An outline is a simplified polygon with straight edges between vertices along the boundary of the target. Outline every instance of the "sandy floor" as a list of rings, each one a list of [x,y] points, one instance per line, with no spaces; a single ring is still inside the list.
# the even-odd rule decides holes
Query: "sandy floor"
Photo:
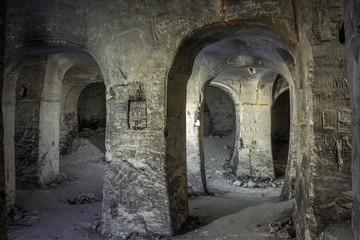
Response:
[[[77,205],[69,205],[65,200],[83,193],[91,193],[97,196],[101,196],[102,192],[103,176],[104,166],[103,162],[105,154],[88,140],[84,140],[78,150],[73,154],[65,156],[60,160],[60,172],[69,178],[69,182],[62,183],[52,189],[32,191],[17,191],[17,204],[24,213],[25,217],[18,221],[14,221],[10,223],[9,232],[9,239],[65,239],[69,240],[76,239],[102,239],[97,237],[95,229],[96,224],[101,221],[101,202]]]
[[[66,200],[73,199],[81,194],[89,194],[93,196],[99,196],[102,192],[104,150],[103,141],[99,136],[78,143],[79,147],[77,151],[62,158],[60,164],[61,171],[70,181],[62,183],[51,189],[32,191],[17,191],[17,203],[24,216],[21,220],[10,222],[9,239],[35,239],[39,240],[56,239],[72,240],[85,239],[117,239],[106,236],[100,236],[96,230],[101,222],[101,202],[77,205],[69,205]],[[205,149],[207,157],[207,174],[209,190],[215,195],[193,196],[189,199],[190,214],[196,223],[190,224],[190,228],[201,227],[197,229],[172,238],[175,239],[276,239],[275,235],[269,233],[269,223],[288,216],[293,205],[292,201],[280,202],[278,197],[282,187],[262,189],[257,188],[249,189],[234,186],[228,183],[224,176],[220,173],[224,160],[231,152],[226,148],[228,139],[208,138],[205,143],[211,151]],[[134,236],[130,239],[142,239]]]

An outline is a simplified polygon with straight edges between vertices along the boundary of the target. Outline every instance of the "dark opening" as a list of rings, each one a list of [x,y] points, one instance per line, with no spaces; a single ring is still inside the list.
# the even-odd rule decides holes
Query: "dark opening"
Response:
[[[235,142],[235,106],[232,99],[225,91],[219,88],[210,86],[206,90],[204,108],[204,144],[205,166],[207,175],[213,175],[214,172],[224,172],[232,174],[232,169],[230,168],[230,164]]]
[[[21,90],[21,94],[23,98],[26,97],[27,93],[27,87],[23,86]]]
[[[345,44],[345,34],[344,23],[343,23],[339,31],[339,42],[343,44],[344,42]]]
[[[290,107],[289,90],[287,90],[279,95],[273,104],[271,110],[271,133],[272,151],[274,164],[275,174],[276,177],[280,177],[284,175],[286,170],[288,154],[289,143],[290,121]]]
[[[78,125],[79,135],[83,137],[88,137],[97,132],[105,132],[106,118],[105,91],[105,86],[103,82],[93,83],[84,88],[79,97],[78,104]]]

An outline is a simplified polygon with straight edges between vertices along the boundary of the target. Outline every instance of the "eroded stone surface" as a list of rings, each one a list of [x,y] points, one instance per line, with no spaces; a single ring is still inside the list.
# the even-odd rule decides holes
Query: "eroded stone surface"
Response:
[[[342,1],[219,1],[137,1],[133,2],[115,1],[100,2],[83,0],[70,2],[64,1],[34,1],[10,1],[8,10],[7,40],[7,56],[6,91],[15,92],[10,85],[11,76],[15,76],[18,71],[15,66],[24,64],[25,60],[37,56],[49,56],[53,58],[44,77],[44,83],[39,111],[39,152],[41,181],[46,182],[57,171],[56,160],[59,156],[61,136],[59,124],[66,122],[74,124],[75,111],[67,111],[61,118],[61,90],[65,73],[75,63],[54,54],[72,54],[76,60],[82,55],[90,56],[99,68],[106,87],[106,166],[103,208],[104,232],[119,234],[129,231],[150,232],[168,235],[175,233],[186,219],[188,212],[187,206],[186,123],[188,94],[193,94],[195,106],[193,112],[195,122],[196,111],[201,110],[201,93],[208,82],[223,73],[233,71],[247,79],[264,69],[281,75],[288,81],[291,105],[290,114],[289,160],[285,178],[284,191],[288,197],[294,193],[296,206],[294,220],[299,238],[316,239],[323,224],[348,219],[351,213],[343,206],[345,202],[339,196],[351,188],[350,169],[351,153],[349,90],[346,80],[344,46],[338,39],[343,20]],[[235,106],[242,108],[244,119],[236,115],[236,121],[240,124],[235,133],[240,134],[242,128],[248,131],[263,128],[264,137],[248,135],[250,140],[240,139],[235,143],[235,156],[240,158],[231,162],[238,167],[243,156],[252,156],[254,160],[262,158],[266,161],[245,167],[257,174],[271,175],[270,106],[272,102],[272,81],[265,85],[258,79],[246,88],[246,80],[232,78],[229,87],[234,92]],[[11,110],[15,97],[8,93],[5,106],[9,109],[6,126],[11,126]],[[197,167],[201,173],[201,149],[196,149]],[[257,113],[261,119],[257,119],[249,113]],[[245,94],[245,89],[252,89],[251,94]],[[142,104],[129,104],[140,99]],[[11,139],[12,130],[5,130]],[[193,146],[202,146],[200,140]],[[199,177],[204,183],[204,174]],[[188,82],[193,84],[189,91]],[[5,156],[10,162],[13,157]],[[84,66],[86,62],[82,62],[77,65]],[[194,135],[202,134],[201,129]],[[266,154],[260,151],[263,146]]]

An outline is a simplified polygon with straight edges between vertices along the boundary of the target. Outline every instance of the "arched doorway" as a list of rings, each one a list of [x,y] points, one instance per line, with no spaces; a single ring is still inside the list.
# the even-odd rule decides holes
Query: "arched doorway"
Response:
[[[274,164],[275,176],[278,177],[284,176],[286,171],[287,165],[289,144],[290,124],[290,95],[287,82],[280,76],[276,79],[273,86],[273,103],[271,107],[271,141],[273,157]]]
[[[220,172],[222,173],[233,174],[233,169],[229,166],[234,152],[236,129],[236,115],[234,102],[229,93],[214,84],[210,84],[205,91],[204,114],[204,135],[204,150],[205,168],[208,185],[211,188],[209,184]]]
[[[67,206],[74,198],[77,203],[80,197],[83,204],[84,195],[78,196],[79,188],[84,189],[84,185],[92,185],[91,183],[79,184],[77,176],[69,176],[62,167],[60,158],[62,150],[64,155],[71,144],[71,138],[74,134],[71,124],[75,122],[77,134],[77,101],[82,89],[92,82],[103,82],[102,74],[97,64],[89,54],[81,53],[69,53],[65,50],[61,53],[51,54],[51,50],[42,50],[38,57],[30,58],[25,57],[16,64],[9,64],[9,68],[12,73],[8,75],[5,83],[3,108],[9,110],[5,115],[5,123],[10,127],[4,132],[8,136],[16,136],[17,157],[28,148],[35,152],[33,160],[33,172],[17,171],[17,180],[25,182],[22,189],[17,189],[16,209],[29,210],[23,219],[31,219],[34,211],[43,213],[44,209],[51,209],[52,213],[48,215],[41,215],[36,216],[50,227],[62,218],[68,218],[71,211]],[[103,175],[94,177],[93,171],[86,171],[82,168],[78,169],[89,176],[87,177],[97,179],[99,188],[97,195],[85,191],[86,204],[96,200],[97,218],[101,220],[101,199],[103,180]],[[15,143],[11,146],[11,137],[6,143],[9,148],[7,149],[6,162],[8,166],[12,164],[27,162],[29,156],[22,154],[22,161],[15,161],[14,150]],[[26,235],[31,236],[38,233],[34,232],[29,229],[11,229],[10,233],[12,236],[23,235],[26,230]],[[99,169],[104,170],[104,153],[99,150],[101,154]],[[16,198],[11,198],[8,205],[13,207]],[[85,214],[84,217],[90,219],[95,216]],[[29,141],[20,141],[24,139],[31,139],[30,143],[35,145],[28,145]],[[8,174],[15,174],[15,169],[11,170]],[[15,186],[7,191],[15,192]],[[69,185],[73,190],[65,190]],[[46,52],[51,55],[42,56]],[[13,125],[9,122],[14,118]],[[63,209],[60,212],[54,209]],[[24,126],[19,124],[27,122]],[[83,74],[76,75],[79,71]],[[75,218],[81,217],[74,214]],[[100,89],[105,92],[104,87]]]
[[[231,23],[225,27],[220,24],[194,32],[189,39],[184,40],[178,50],[168,76],[167,89],[167,119],[166,136],[167,145],[166,149],[168,165],[176,166],[176,170],[172,166],[167,168],[170,202],[174,208],[186,202],[186,182],[193,181],[203,193],[207,191],[203,157],[202,140],[194,141],[192,155],[197,157],[192,157],[193,161],[187,160],[187,167],[185,163],[184,148],[188,149],[187,156],[189,156],[189,130],[185,130],[187,126],[194,127],[202,126],[201,115],[194,114],[202,109],[203,95],[206,84],[220,74],[229,71],[246,71],[251,75],[257,72],[271,72],[273,77],[280,73],[291,83],[292,79],[288,64],[292,64],[286,58],[287,64],[278,53],[274,55],[275,49],[282,49],[289,54],[288,39],[274,29],[263,24],[245,23]],[[254,105],[260,107],[267,106],[270,120],[270,103],[262,103],[256,91],[263,88],[258,79],[255,83],[254,103],[249,102],[248,106]],[[240,150],[243,148],[241,138],[236,141],[234,155],[238,158],[231,163],[239,166]],[[271,154],[270,121],[268,126],[269,144],[265,146],[270,156],[269,170],[273,172],[273,166]],[[178,222],[186,216],[186,211],[180,213],[174,213]],[[186,180],[185,169],[189,172],[189,168],[195,170],[190,174],[197,177],[191,177]],[[237,94],[241,96],[241,82],[236,81],[237,85],[236,90]],[[191,132],[191,136],[198,136],[201,131]],[[263,36],[266,36],[266,46],[261,44]],[[267,87],[268,95],[271,101],[271,87]],[[244,33],[246,27],[246,39],[241,38]],[[189,94],[193,95],[193,99],[188,98]],[[275,41],[273,33],[278,36]],[[172,190],[173,185],[178,187]],[[198,183],[200,178],[203,183]],[[192,105],[191,110],[187,107]],[[296,124],[296,120],[291,123]],[[257,34],[261,32],[261,36]],[[176,184],[172,182],[176,180]]]

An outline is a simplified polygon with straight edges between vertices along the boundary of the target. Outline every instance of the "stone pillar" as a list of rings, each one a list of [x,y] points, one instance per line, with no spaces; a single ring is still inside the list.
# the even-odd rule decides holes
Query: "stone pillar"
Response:
[[[187,83],[186,110],[186,152],[187,174],[188,193],[202,194],[207,192],[207,186],[205,172],[205,164],[203,140],[204,123],[203,118],[203,114],[205,90],[211,82],[206,82],[197,77],[191,77]]]
[[[241,176],[245,175],[263,177],[274,177],[274,171],[271,144],[271,114],[272,92],[272,86],[277,74],[271,71],[258,69],[254,72],[249,74],[248,78],[242,81],[242,94],[240,120],[240,136],[238,139],[238,146],[239,160],[237,170],[237,175]]]
[[[4,131],[3,114],[2,110],[0,113],[0,239],[7,240],[7,202],[6,196],[7,192],[6,185],[5,161],[4,156]],[[2,94],[4,78],[4,58],[5,36],[5,28],[6,4],[6,0],[1,0],[0,3],[0,100],[2,100]]]
[[[197,102],[188,102],[186,105],[186,114],[187,112],[186,121],[186,149],[187,165],[187,169],[188,189],[189,193],[197,193],[201,194],[205,191],[203,183],[202,174],[203,169],[201,169],[202,163],[201,164],[202,158],[201,150],[204,148],[201,144],[203,136],[201,136],[203,125],[201,107],[201,103]]]
[[[142,234],[153,233],[164,235],[171,235],[179,229],[187,217],[188,212],[187,205],[185,151],[185,138],[176,133],[180,129],[175,127],[166,130],[164,136],[164,96],[161,91],[163,78],[156,78],[157,74],[155,73],[147,78],[153,78],[150,84],[129,81],[125,84],[108,84],[106,100],[107,112],[106,137],[106,157],[103,208],[104,233],[111,233],[116,236],[133,232],[137,232]],[[185,101],[179,104],[184,107],[180,113],[176,107],[170,118],[174,117],[176,122],[179,116],[183,121],[182,134],[185,135]],[[180,148],[183,158],[177,159],[173,156],[175,148]],[[168,148],[165,156],[165,140],[166,136],[168,142],[179,143]],[[175,98],[173,104],[179,102]],[[178,142],[183,140],[182,144]]]
[[[59,142],[60,120],[60,107],[61,91],[63,78],[66,72],[72,65],[70,61],[62,56],[58,55],[53,55],[48,58],[43,89],[41,97],[40,110],[39,135],[39,150],[38,157],[39,179],[39,184],[48,184],[59,172]]]
[[[10,130],[15,129],[15,156],[17,181],[17,186],[21,188],[25,188],[29,185],[33,186],[37,185],[39,181],[38,170],[39,133],[39,113],[42,88],[44,80],[47,62],[47,58],[36,58],[26,64],[21,70],[16,78],[17,75],[15,71],[9,78],[5,86],[8,92],[6,98],[9,102],[6,102],[6,109],[9,110],[9,114],[6,118]],[[12,108],[14,105],[16,99],[15,116],[12,115]],[[15,127],[10,120],[15,120]],[[11,152],[9,148],[8,156],[11,156]],[[9,166],[13,164],[10,158]],[[8,82],[10,81],[15,81],[12,83]]]
[[[241,118],[240,129],[242,141],[242,145],[239,151],[239,159],[237,175],[241,176],[244,175],[264,177],[274,177],[274,172],[271,145],[271,117],[270,106],[252,105],[243,105],[241,111]]]

